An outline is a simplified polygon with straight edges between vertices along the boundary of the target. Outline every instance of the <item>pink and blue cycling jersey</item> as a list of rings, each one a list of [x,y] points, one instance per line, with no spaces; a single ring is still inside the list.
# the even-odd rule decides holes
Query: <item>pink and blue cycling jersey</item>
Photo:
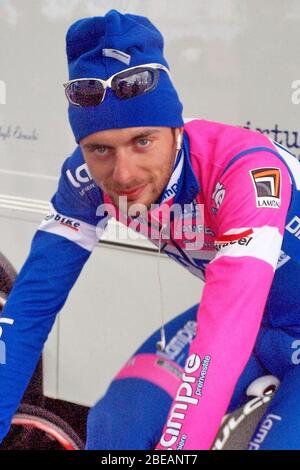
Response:
[[[146,215],[155,220],[165,204],[177,204],[185,210],[173,216],[170,229],[170,237],[163,239],[162,251],[192,273],[206,281],[197,315],[197,332],[190,346],[183,376],[177,390],[157,449],[209,449],[227,409],[235,386],[250,356],[264,315],[274,328],[300,324],[300,308],[297,283],[300,271],[300,163],[287,150],[264,135],[234,126],[202,120],[192,120],[185,124],[183,148],[176,161],[173,174],[155,209]],[[5,308],[5,316],[14,319],[14,325],[3,329],[3,338],[7,346],[7,363],[0,366],[0,440],[6,434],[11,418],[17,407],[57,314],[61,309],[84,264],[101,237],[110,215],[98,209],[112,202],[93,182],[79,146],[64,163],[58,189],[51,201],[53,207],[35,234],[29,255],[21,271]],[[199,235],[201,243],[192,247],[189,241],[175,236],[178,220],[183,218],[189,221],[185,226],[188,231]],[[138,230],[149,237],[149,223],[142,217]],[[116,210],[116,218],[132,227],[133,218],[125,218]],[[203,222],[198,224],[197,212],[199,207],[203,208]],[[158,246],[158,238],[151,241]],[[58,256],[60,269],[56,270]]]

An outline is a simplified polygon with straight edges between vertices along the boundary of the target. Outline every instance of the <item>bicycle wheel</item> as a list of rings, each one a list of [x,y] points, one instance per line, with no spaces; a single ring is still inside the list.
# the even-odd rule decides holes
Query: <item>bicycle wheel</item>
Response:
[[[223,421],[212,448],[214,450],[247,450],[249,442],[256,428],[258,423],[266,411],[269,404],[273,397],[273,393],[267,396],[254,397],[245,404],[225,417]]]
[[[11,429],[8,435],[4,440],[0,450],[84,450],[84,444],[81,439],[69,424],[56,415],[45,409],[34,405],[22,404],[13,418]]]

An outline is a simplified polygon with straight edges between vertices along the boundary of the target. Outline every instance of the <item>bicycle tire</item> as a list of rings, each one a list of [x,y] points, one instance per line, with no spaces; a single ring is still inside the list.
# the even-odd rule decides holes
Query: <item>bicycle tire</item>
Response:
[[[8,435],[4,440],[2,445],[1,450],[84,450],[84,444],[80,437],[68,423],[58,416],[44,408],[33,405],[25,404],[21,404],[17,412],[13,417],[11,429]]]
[[[247,450],[249,442],[256,428],[258,423],[267,409],[274,395],[268,396],[254,397],[231,413],[225,416],[215,439],[212,449],[215,450]]]

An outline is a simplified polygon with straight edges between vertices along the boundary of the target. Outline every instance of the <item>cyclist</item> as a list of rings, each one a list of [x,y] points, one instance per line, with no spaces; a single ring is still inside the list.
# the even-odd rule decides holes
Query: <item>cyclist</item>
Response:
[[[300,210],[300,164],[287,150],[264,135],[234,126],[196,119],[184,124],[182,118],[182,106],[171,80],[163,51],[163,37],[147,18],[111,11],[104,16],[82,19],[72,25],[67,34],[67,51],[70,79],[65,88],[69,104],[69,119],[77,145],[72,155],[64,162],[58,188],[52,199],[52,209],[35,234],[29,255],[21,270],[4,310],[5,316],[14,320],[13,326],[3,325],[2,339],[7,349],[6,364],[0,366],[0,438],[4,437],[55,319],[111,216],[145,234],[168,255],[195,275],[206,281],[201,302],[166,326],[167,347],[162,336],[160,353],[156,352],[157,333],[146,342],[113,381],[106,394],[91,411],[89,416],[87,449],[210,449],[225,411],[246,401],[245,390],[251,380],[267,371],[281,379],[281,386],[249,444],[249,448],[274,449],[300,449],[300,434],[293,431],[300,425],[300,404],[298,388],[300,370],[293,359],[294,347],[299,335],[300,302],[298,297]],[[196,322],[194,334],[190,334],[183,353],[178,356],[168,354],[168,346],[177,328],[184,329],[185,321]],[[176,204],[181,207],[183,211],[164,211]],[[158,356],[166,361],[163,366],[157,363]],[[181,221],[184,229],[177,231]]]

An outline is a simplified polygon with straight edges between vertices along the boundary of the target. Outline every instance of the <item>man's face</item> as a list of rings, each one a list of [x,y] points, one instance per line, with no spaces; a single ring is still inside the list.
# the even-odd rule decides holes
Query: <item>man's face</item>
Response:
[[[86,137],[80,141],[80,146],[92,177],[97,185],[110,197],[116,206],[120,207],[120,196],[126,197],[128,210],[134,204],[142,204],[148,208],[158,199],[170,178],[176,154],[176,147],[177,137],[180,129],[176,130],[165,127],[136,127],[134,128],[114,129],[95,133]]]

